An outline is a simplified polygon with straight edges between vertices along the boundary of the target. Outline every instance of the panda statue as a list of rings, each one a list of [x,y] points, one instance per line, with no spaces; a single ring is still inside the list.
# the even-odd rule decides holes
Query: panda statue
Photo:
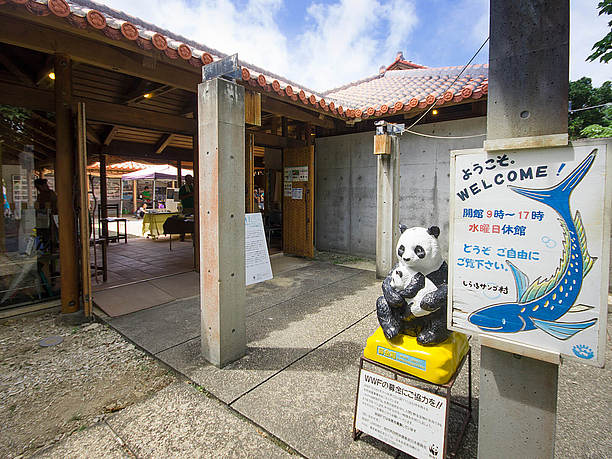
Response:
[[[379,297],[376,304],[378,321],[387,339],[392,339],[401,333],[416,336],[417,343],[421,345],[434,345],[444,342],[450,335],[447,326],[447,265],[440,252],[438,238],[440,231],[436,225],[429,228],[415,227],[409,229],[404,225],[400,225],[401,234],[396,247],[397,264],[382,283],[383,296]]]

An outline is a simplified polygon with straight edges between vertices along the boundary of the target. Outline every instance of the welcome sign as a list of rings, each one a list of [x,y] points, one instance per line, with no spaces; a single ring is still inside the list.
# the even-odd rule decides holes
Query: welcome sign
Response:
[[[606,145],[519,150],[489,153],[482,149],[451,152],[450,244],[449,269],[449,329],[477,334],[559,354],[594,365],[603,366],[605,350],[610,232],[610,198],[612,194],[607,176],[610,160]]]

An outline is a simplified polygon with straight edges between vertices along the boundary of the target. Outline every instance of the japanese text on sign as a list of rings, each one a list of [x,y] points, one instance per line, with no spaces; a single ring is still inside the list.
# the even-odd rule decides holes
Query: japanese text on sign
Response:
[[[490,154],[483,150],[452,151],[449,280],[449,328],[470,333],[484,333],[494,338],[556,353],[596,365],[602,365],[605,345],[606,300],[608,273],[606,246],[608,237],[610,190],[606,190],[606,178],[609,159],[606,145],[512,151],[502,154]]]
[[[356,420],[357,429],[417,458],[443,457],[447,408],[446,398],[440,396],[392,379],[384,377],[362,368],[360,375]]]

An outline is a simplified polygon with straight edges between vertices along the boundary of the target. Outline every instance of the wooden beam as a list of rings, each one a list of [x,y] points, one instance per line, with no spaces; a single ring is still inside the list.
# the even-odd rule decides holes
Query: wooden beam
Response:
[[[102,140],[93,132],[89,129],[86,129],[86,134],[87,140],[98,145],[100,145],[102,144]]]
[[[48,77],[49,73],[53,70],[54,61],[52,56],[48,56],[43,66],[37,73],[34,82],[36,86],[40,86],[45,82],[44,86],[51,86],[50,81],[52,81]]]
[[[75,163],[73,149],[71,97],[72,91],[72,79],[71,62],[68,56],[56,55],[54,64],[56,76],[55,86],[56,140],[55,180],[55,190],[57,194],[57,207],[59,219],[62,223],[59,227],[59,241],[60,247],[59,254],[61,270],[60,284],[61,290],[61,313],[75,313],[79,308],[79,280],[76,245],[76,232],[74,202],[74,193]]]
[[[307,144],[305,142],[295,139],[262,132],[254,131],[248,131],[254,133],[254,141],[255,145],[276,148],[299,147],[303,147]]]
[[[174,147],[168,147],[160,154],[155,153],[155,145],[124,141],[118,140],[114,140],[110,145],[101,147],[106,154],[116,156],[120,156],[126,158],[135,158],[157,160],[161,158],[171,161],[180,160],[184,162],[193,162],[193,150]]]
[[[173,139],[174,135],[172,134],[163,134],[159,142],[156,144],[155,149],[155,153],[158,154],[162,153],[164,150],[169,144]]]
[[[245,170],[246,178],[245,176],[246,194],[246,213],[252,213],[256,211],[254,201],[254,133],[247,130],[245,133]]]
[[[146,129],[190,135],[196,130],[195,120],[175,115],[171,115],[138,108],[81,98],[73,98],[73,103],[86,102],[88,121],[98,121],[106,124],[131,126]],[[55,111],[53,92],[29,87],[15,85],[0,81],[0,104],[4,104],[22,107],[30,109],[51,112]]]
[[[132,92],[124,99],[123,103],[127,105],[132,105],[149,99],[145,97],[145,93],[151,98],[158,97],[171,91],[175,89],[172,86],[160,84],[155,85],[152,88],[145,80],[141,80],[146,83],[143,87],[136,90]]]
[[[12,60],[7,56],[4,53],[0,52],[0,63],[6,68],[14,75],[27,85],[32,86],[34,85],[34,82],[30,76],[25,72]]]
[[[335,127],[333,120],[324,115],[305,110],[299,107],[268,96],[262,96],[262,110],[282,116],[288,117],[298,121],[307,122],[320,127],[331,129]]]
[[[118,126],[112,126],[109,131],[106,135],[104,141],[103,140],[103,145],[108,146],[112,141],[118,132],[119,129]]]
[[[16,9],[3,8],[0,14],[0,42],[11,44],[49,54],[61,53],[71,56],[72,60],[113,71],[165,84],[192,92],[197,92],[197,84],[202,81],[201,70],[186,63],[174,62],[156,50],[142,50],[132,43],[128,43],[124,40],[119,41],[111,40],[111,43],[104,43],[104,36],[97,32],[93,36],[90,28],[83,32],[63,21],[71,31],[60,30],[60,22],[52,18],[36,17]],[[123,45],[129,45],[131,52],[119,48]],[[49,22],[49,26],[40,25]]]
[[[261,94],[259,93],[248,90],[245,90],[245,123],[256,126],[261,126]]]

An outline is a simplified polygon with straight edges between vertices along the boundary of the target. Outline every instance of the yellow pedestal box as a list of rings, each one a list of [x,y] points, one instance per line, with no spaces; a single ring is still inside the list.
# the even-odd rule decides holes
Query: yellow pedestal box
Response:
[[[447,340],[437,345],[431,346],[422,346],[418,344],[415,337],[401,334],[391,340],[386,339],[380,326],[368,339],[364,352],[364,357],[401,371],[418,377],[435,384],[446,384],[455,373],[458,366],[468,351],[469,345],[467,337],[461,333],[453,332]]]

